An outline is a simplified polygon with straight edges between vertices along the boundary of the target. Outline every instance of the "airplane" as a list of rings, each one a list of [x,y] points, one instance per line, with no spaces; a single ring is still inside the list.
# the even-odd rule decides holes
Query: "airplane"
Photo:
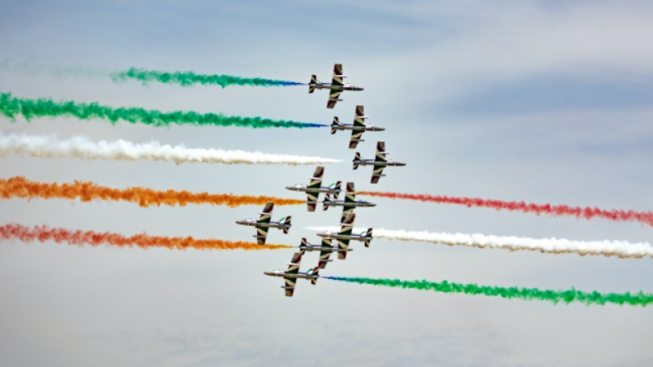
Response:
[[[348,182],[346,186],[345,200],[331,200],[330,196],[327,192],[325,199],[323,201],[323,210],[327,210],[331,206],[343,206],[343,213],[341,219],[343,222],[347,214],[352,213],[356,207],[373,207],[377,205],[368,201],[360,200],[356,200],[355,195],[354,182]]]
[[[332,239],[328,238],[323,238],[321,245],[315,245],[309,244],[306,238],[302,238],[299,248],[302,253],[306,251],[320,251],[320,257],[318,265],[319,269],[324,269],[327,263],[333,261],[329,259],[332,252],[336,252],[340,253],[342,252],[353,251],[352,249],[336,247],[332,247]]]
[[[313,93],[315,89],[330,89],[329,99],[326,107],[332,110],[338,101],[342,101],[339,97],[343,90],[362,91],[362,87],[355,86],[351,84],[347,84],[343,83],[343,79],[347,77],[342,74],[342,64],[334,64],[334,71],[331,83],[323,83],[318,81],[316,75],[312,75],[309,84],[309,93]]]
[[[374,184],[378,183],[379,179],[384,176],[386,176],[382,174],[384,168],[390,166],[404,166],[407,164],[405,163],[392,160],[388,160],[386,156],[390,153],[385,151],[385,141],[377,141],[376,155],[375,159],[361,159],[360,153],[356,152],[353,162],[353,169],[356,170],[359,165],[373,165],[373,172],[371,180],[371,183]]]
[[[284,234],[287,234],[291,226],[291,216],[289,216],[282,218],[277,222],[271,220],[272,211],[274,206],[274,202],[267,202],[263,210],[259,215],[258,220],[254,219],[247,219],[236,221],[236,224],[256,227],[257,235],[252,236],[257,238],[257,245],[264,245],[269,228],[275,228],[282,229]]]
[[[372,234],[373,229],[369,228],[365,231],[361,232],[361,234],[352,234],[355,217],[355,214],[350,213],[341,224],[341,228],[340,231],[330,232],[321,232],[316,235],[326,239],[336,239],[338,243],[338,248],[346,251],[338,252],[338,258],[345,260],[347,251],[350,251],[349,246],[349,242],[352,240],[360,241],[365,243],[365,247],[369,247],[372,239],[373,239]]]
[[[294,292],[295,286],[297,279],[304,279],[311,280],[312,285],[315,285],[319,276],[319,265],[306,272],[299,272],[300,262],[304,252],[299,252],[294,254],[290,263],[287,263],[288,267],[287,270],[278,269],[264,272],[265,275],[279,277],[284,277],[285,285],[281,287],[285,290],[286,297],[292,297]]]
[[[307,195],[307,207],[309,212],[314,212],[318,201],[319,193],[333,194],[337,200],[341,189],[341,180],[326,187],[321,186],[323,173],[324,173],[324,167],[318,166],[315,171],[313,177],[310,178],[310,182],[308,185],[300,184],[296,184],[292,186],[287,186],[286,189],[294,191],[304,191]]]
[[[349,145],[350,150],[356,148],[358,142],[365,141],[360,139],[365,131],[384,131],[385,128],[372,125],[365,122],[368,116],[364,116],[364,106],[359,104],[356,108],[354,120],[353,124],[344,124],[340,123],[338,117],[335,117],[331,126],[331,134],[335,134],[339,130],[352,130],[352,133]]]

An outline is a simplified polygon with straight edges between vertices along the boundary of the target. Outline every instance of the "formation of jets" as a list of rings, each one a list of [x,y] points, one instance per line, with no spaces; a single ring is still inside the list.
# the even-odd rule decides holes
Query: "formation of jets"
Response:
[[[282,269],[264,272],[265,275],[284,278],[283,288],[287,297],[293,297],[297,279],[309,279],[314,286],[317,282],[320,269],[324,269],[331,260],[331,254],[336,253],[339,260],[345,260],[348,252],[354,251],[350,247],[350,241],[363,242],[365,247],[369,247],[372,240],[373,228],[369,228],[361,233],[353,233],[354,223],[356,216],[354,210],[359,207],[374,207],[376,204],[363,200],[357,200],[354,182],[346,182],[344,201],[338,199],[341,190],[341,180],[326,186],[322,186],[324,167],[318,166],[307,184],[296,184],[285,188],[289,190],[303,192],[307,195],[306,203],[308,212],[314,212],[319,201],[319,194],[324,193],[325,197],[322,203],[325,211],[330,207],[343,207],[339,230],[320,232],[316,234],[322,239],[320,244],[310,244],[306,238],[302,238],[298,252],[294,253],[291,262],[287,264],[286,271]],[[237,224],[256,227],[257,245],[265,245],[269,228],[281,229],[286,235],[291,227],[291,216],[285,217],[276,222],[271,220],[274,203],[268,201],[258,219],[248,219],[237,221]],[[331,135],[339,130],[352,132],[349,142],[349,149],[355,149],[359,142],[363,142],[362,135],[367,131],[373,132],[386,130],[384,128],[365,123],[369,117],[364,115],[364,105],[357,105],[353,124],[341,123],[336,115],[331,126]],[[329,89],[327,108],[332,109],[340,99],[340,95],[344,90],[360,91],[364,89],[345,82],[341,64],[335,64],[331,83],[322,83],[318,81],[316,75],[312,75],[309,85],[309,93],[313,93],[316,89]],[[354,171],[361,165],[373,165],[371,183],[376,184],[383,175],[383,169],[389,166],[405,166],[405,163],[387,159],[384,141],[378,141],[375,159],[363,159],[357,151],[353,161]],[[300,262],[306,252],[319,252],[318,265],[305,272],[300,272]]]
[[[323,83],[318,81],[316,75],[312,75],[309,84],[309,93],[313,93],[315,89],[330,89],[328,103],[326,108],[333,109],[338,101],[342,101],[339,97],[342,92],[346,90],[355,91],[362,91],[364,88],[349,84],[344,83],[343,80],[348,76],[343,75],[342,64],[335,64],[331,83]]]

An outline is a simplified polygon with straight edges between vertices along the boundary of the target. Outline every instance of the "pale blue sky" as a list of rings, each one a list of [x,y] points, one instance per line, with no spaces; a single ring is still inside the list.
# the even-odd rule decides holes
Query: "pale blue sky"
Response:
[[[407,167],[390,169],[377,187],[369,184],[370,168],[352,171],[346,134],[330,135],[328,129],[302,130],[175,127],[165,129],[73,119],[0,121],[1,131],[30,134],[85,135],[93,139],[155,140],[170,144],[330,157],[346,161],[326,168],[326,182],[355,180],[357,188],[646,210],[651,210],[653,115],[652,4],[642,1],[562,2],[558,1],[264,2],[1,1],[0,6],[0,60],[110,70],[137,67],[307,81],[312,73],[327,81],[335,61],[343,63],[350,82],[366,87],[362,93],[346,93],[334,111],[325,109],[326,93],[308,94],[306,88],[191,87],[129,82],[115,85],[109,79],[0,73],[0,89],[22,97],[46,97],[169,110],[176,109],[327,123],[336,115],[349,123],[356,104],[364,104],[371,123],[388,128],[384,133],[368,133],[357,151],[371,156],[376,139],[384,139],[394,159],[408,162]],[[567,305],[369,287],[321,280],[316,287],[301,281],[292,300],[283,296],[280,280],[263,276],[264,271],[284,266],[293,251],[262,253],[80,248],[64,245],[2,242],[0,250],[0,366],[134,366],[293,365],[596,366],[650,366],[651,310],[635,307]],[[446,247],[438,245],[375,240],[368,250],[357,245],[346,261],[331,262],[323,274],[473,282],[481,284],[611,292],[653,291],[651,259],[629,260]],[[1,177],[22,175],[35,180],[65,182],[80,179],[116,187],[141,186],[154,188],[302,197],[282,187],[307,180],[315,167],[219,166],[142,162],[92,162],[14,158],[0,160]],[[233,223],[260,211],[258,207],[225,208],[203,206],[144,208],[124,203],[72,203],[64,200],[0,201],[0,223],[44,224],[75,229],[246,240],[254,233]],[[376,199],[377,208],[358,210],[357,226],[381,228],[597,240],[650,241],[653,229],[635,224],[542,217],[481,209]],[[294,215],[290,234],[271,233],[269,242],[299,244],[301,236],[318,239],[303,227],[335,225],[339,211],[307,213],[304,207],[279,208],[274,216]],[[315,253],[304,258],[303,269],[318,261]]]

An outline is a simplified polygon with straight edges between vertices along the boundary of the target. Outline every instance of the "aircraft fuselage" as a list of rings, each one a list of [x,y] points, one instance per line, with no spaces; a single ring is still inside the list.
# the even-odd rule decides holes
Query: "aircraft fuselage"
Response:
[[[301,273],[287,273],[283,271],[267,271],[263,274],[270,276],[286,278],[303,279],[311,280],[319,278],[319,275],[316,275],[304,273],[300,272]]]
[[[374,238],[370,236],[352,235],[342,235],[337,232],[325,232],[321,233],[316,234],[321,237],[340,240],[351,240],[364,242],[365,241],[370,241]]]
[[[291,226],[286,224],[279,222],[259,223],[256,220],[252,219],[246,219],[244,220],[240,220],[235,222],[240,225],[251,226],[262,228],[277,228],[282,229],[288,227],[288,228]]]
[[[338,125],[332,125],[332,127],[338,130],[343,130],[364,131],[383,131],[386,129],[385,128],[372,125],[366,125],[362,127],[360,126],[356,126],[353,124],[340,124]]]
[[[338,90],[342,91],[346,90],[355,91],[362,91],[365,89],[364,88],[349,84],[339,85],[333,85],[330,83],[310,83],[309,86],[316,89],[323,89]]]
[[[341,200],[331,200],[329,201],[323,201],[324,205],[331,206],[342,206],[346,208],[365,207],[373,207],[377,205],[375,204],[370,202],[364,201],[360,201],[348,202]]]
[[[335,247],[324,247],[317,245],[310,245],[312,246],[300,247],[299,248],[300,250],[305,251],[315,251],[334,252],[343,252],[352,251],[352,249],[343,249]]]
[[[295,184],[297,185],[287,186],[286,189],[293,191],[297,191],[315,193],[326,193],[333,194],[340,193],[342,189],[335,189],[330,187],[310,188],[307,185],[303,184]]]
[[[355,161],[355,162],[360,165],[371,165],[379,167],[400,166],[406,166],[406,163],[402,162],[387,160],[389,161],[376,161],[373,159],[361,159],[363,160]]]

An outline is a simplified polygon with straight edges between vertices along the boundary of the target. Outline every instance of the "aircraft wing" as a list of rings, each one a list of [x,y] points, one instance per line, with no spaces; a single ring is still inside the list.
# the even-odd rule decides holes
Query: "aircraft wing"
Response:
[[[263,212],[259,213],[259,218],[256,223],[270,223],[274,204],[273,202],[267,202],[263,210]]]
[[[384,169],[384,166],[374,166],[373,172],[371,180],[371,183],[374,184],[378,183],[379,179],[383,176],[382,173]]]
[[[284,278],[284,282],[285,284],[283,288],[284,288],[286,297],[292,297],[294,293],[295,288],[296,278]]]
[[[324,173],[324,167],[322,166],[318,166],[315,171],[309,183],[308,188],[314,189],[316,188],[320,188],[322,182],[322,178]]]
[[[343,71],[342,64],[335,64],[334,67],[333,75],[332,80],[332,85],[335,86],[341,86],[344,84],[343,81]]]
[[[267,235],[269,227],[255,227],[257,231],[257,235],[256,236],[258,245],[265,245]]]
[[[330,239],[324,238],[322,241],[321,247],[325,250],[320,251],[320,254],[318,266],[320,269],[324,269],[329,261],[330,256],[332,252],[332,251],[329,250],[332,249],[332,240]]]
[[[315,201],[312,200],[312,197],[309,193],[307,203],[307,208],[309,212],[314,212],[316,208],[317,202],[317,196],[314,196]]]
[[[330,91],[329,98],[327,105],[327,108],[332,109],[334,108],[336,104],[339,100],[340,94],[343,92],[339,90],[333,90],[333,89]]]
[[[360,131],[352,130],[352,134],[350,139],[349,148],[352,149],[356,148],[357,145],[359,141],[362,141],[361,138],[364,132],[364,130]]]
[[[385,149],[385,142],[383,141],[378,141],[377,144],[375,161],[378,162],[385,162],[387,161]]]
[[[354,211],[355,207],[343,207],[343,210],[341,218],[341,222],[344,222],[346,219],[348,215],[350,215],[354,214]]]
[[[337,240],[338,244],[338,248],[341,249],[345,249],[345,250],[349,248],[349,244],[350,240],[346,239],[339,239]],[[346,259],[347,253],[347,251],[341,251],[343,252],[338,252],[338,259],[342,260]]]

